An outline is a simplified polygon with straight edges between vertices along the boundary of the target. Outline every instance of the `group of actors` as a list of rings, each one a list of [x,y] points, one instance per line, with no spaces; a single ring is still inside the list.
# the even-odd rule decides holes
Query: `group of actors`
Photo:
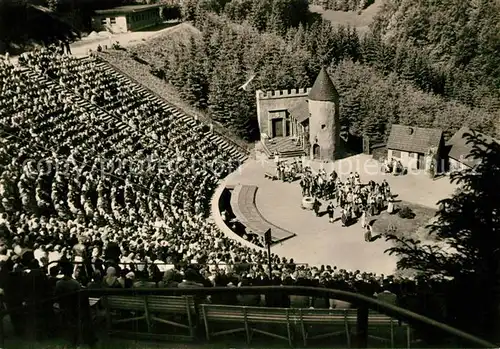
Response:
[[[371,180],[367,184],[362,183],[358,172],[351,172],[343,183],[335,170],[328,174],[325,170],[321,169],[315,174],[309,166],[303,166],[300,161],[287,162],[283,161],[276,161],[276,178],[285,182],[292,182],[299,178],[303,197],[314,197],[313,210],[318,217],[324,215],[320,211],[322,204],[320,200],[327,200],[326,212],[330,223],[335,223],[335,210],[340,209],[340,219],[344,228],[359,221],[365,232],[365,241],[372,241],[372,228],[369,217],[377,215],[386,209],[391,215],[394,211],[394,201],[388,182],[384,179],[380,184]]]
[[[274,159],[275,165],[275,178],[284,182],[292,182],[296,180],[300,175],[304,169],[302,162],[295,160],[291,162],[281,161],[276,154]]]

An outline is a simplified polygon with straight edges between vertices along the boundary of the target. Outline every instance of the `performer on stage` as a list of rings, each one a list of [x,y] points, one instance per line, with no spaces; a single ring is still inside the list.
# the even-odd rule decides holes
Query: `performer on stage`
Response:
[[[389,197],[388,200],[388,204],[387,211],[389,214],[393,214],[394,212],[394,199],[391,197]]]
[[[372,229],[371,225],[367,224],[365,230],[366,228],[365,232],[365,236],[364,234],[365,240],[367,242],[371,242],[372,236]]]
[[[341,219],[342,223],[342,227],[346,227],[347,221],[347,209],[343,208],[345,209],[342,209]]]
[[[328,214],[329,218],[329,223],[333,223],[334,221],[334,207],[332,202],[329,202],[329,203],[326,210]]]
[[[317,217],[319,217],[319,211],[321,204],[317,198],[313,199],[315,200],[313,205],[313,209]]]
[[[366,222],[367,216],[367,212],[368,211],[364,210],[361,216],[360,223],[361,221],[361,226],[363,229],[366,228],[367,223]]]

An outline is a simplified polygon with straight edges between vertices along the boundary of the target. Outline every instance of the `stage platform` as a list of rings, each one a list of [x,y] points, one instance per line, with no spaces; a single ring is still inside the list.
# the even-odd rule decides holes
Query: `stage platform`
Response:
[[[295,236],[295,234],[279,227],[266,220],[260,213],[255,204],[255,199],[258,187],[253,185],[238,185],[233,187],[227,187],[227,189],[231,189],[231,207],[238,221],[242,224],[252,233],[263,236],[268,229],[271,229],[271,234],[273,243],[279,243]]]
[[[329,223],[327,214],[317,218],[313,212],[301,208],[302,197],[299,182],[289,183],[266,179],[265,174],[269,167],[274,165],[273,161],[261,155],[255,160],[249,160],[237,171],[225,178],[225,187],[253,186],[259,189],[255,191],[255,206],[263,219],[273,225],[297,235],[291,238],[273,245],[272,252],[287,258],[292,258],[298,263],[307,263],[311,265],[327,265],[336,266],[340,269],[357,270],[386,274],[393,274],[396,268],[397,257],[383,253],[391,244],[382,239],[370,243],[364,242],[364,230],[359,223],[346,227],[341,226],[339,209],[335,210],[335,223]],[[359,171],[363,183],[372,180],[379,182],[386,178],[395,193],[399,194],[398,199],[430,207],[437,207],[436,203],[439,199],[447,197],[455,190],[446,178],[434,180],[424,175],[393,176],[382,173],[366,173],[380,168],[379,164],[366,155],[359,155],[327,164],[314,162],[308,164],[316,171],[323,167],[328,173],[335,169],[343,180],[352,171]],[[320,211],[324,212],[327,202],[323,201]]]

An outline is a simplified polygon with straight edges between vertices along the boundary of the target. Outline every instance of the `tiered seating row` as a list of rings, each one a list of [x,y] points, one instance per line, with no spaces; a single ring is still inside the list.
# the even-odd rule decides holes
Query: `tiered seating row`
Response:
[[[125,85],[130,86],[134,91],[143,96],[148,100],[160,105],[167,111],[171,113],[180,120],[184,122],[189,126],[194,127],[196,124],[193,118],[181,112],[175,108],[169,105],[166,101],[162,100],[148,91],[145,87],[136,84],[117,72],[108,63],[100,62],[96,65],[113,76]],[[243,153],[232,145],[228,144],[224,139],[214,134],[210,134],[208,139],[221,148],[229,152],[233,158],[241,162],[245,161],[249,157]]]

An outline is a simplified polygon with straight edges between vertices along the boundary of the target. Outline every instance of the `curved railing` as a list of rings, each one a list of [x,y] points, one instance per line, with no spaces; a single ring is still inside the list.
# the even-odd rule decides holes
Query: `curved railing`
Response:
[[[202,296],[226,294],[268,294],[278,292],[282,294],[327,297],[352,303],[357,309],[357,323],[355,337],[356,348],[367,348],[368,342],[368,322],[369,310],[373,310],[404,322],[413,327],[427,328],[439,331],[441,335],[458,339],[468,347],[489,348],[499,348],[497,345],[445,324],[408,310],[378,300],[361,294],[334,289],[294,286],[253,286],[249,287],[227,288],[228,287],[195,288],[129,289],[84,289],[79,292],[80,297],[92,297],[96,298],[113,295],[130,296],[146,296],[150,295],[165,296],[180,296],[185,295]],[[0,332],[0,346],[3,347],[3,327]],[[2,317],[8,314],[8,310],[0,313]],[[58,302],[53,298],[46,301]]]

